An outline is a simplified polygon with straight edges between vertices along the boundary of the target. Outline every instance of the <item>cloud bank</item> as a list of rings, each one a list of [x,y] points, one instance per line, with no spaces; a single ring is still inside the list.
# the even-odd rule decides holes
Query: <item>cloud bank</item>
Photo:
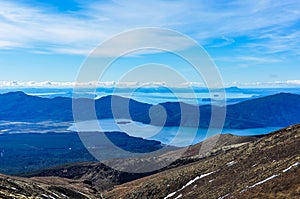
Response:
[[[156,88],[160,87],[175,88],[192,88],[190,87],[199,88],[205,88],[205,84],[201,82],[189,82],[174,84],[169,84],[165,82],[116,82],[112,81],[102,82],[84,82],[80,83],[72,82],[56,82],[46,81],[42,82],[30,81],[26,82],[12,81],[0,81],[0,88],[71,88],[75,87],[90,88]],[[300,80],[288,80],[286,81],[263,82],[259,82],[241,83],[235,82],[228,84],[223,85],[226,87],[230,87],[235,86],[243,88],[291,88],[295,87],[300,88]]]

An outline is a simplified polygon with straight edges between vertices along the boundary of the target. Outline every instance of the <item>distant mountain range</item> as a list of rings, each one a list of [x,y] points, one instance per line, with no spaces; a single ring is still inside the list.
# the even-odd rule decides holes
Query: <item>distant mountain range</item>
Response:
[[[211,115],[212,105],[197,106],[179,102],[168,102],[154,105],[143,103],[130,99],[117,96],[107,96],[99,99],[95,100],[95,106],[96,114],[98,119],[111,118],[115,117],[118,118],[130,119],[147,124],[170,126],[178,126],[180,125],[188,127],[208,127],[211,119]],[[241,129],[267,127],[282,127],[292,125],[300,122],[300,95],[284,93],[277,94],[250,100],[227,106],[227,113],[224,128]],[[52,99],[26,95],[24,92],[12,92],[0,95],[0,120],[13,121],[29,121],[33,122],[48,121],[73,121],[72,106],[72,98],[58,97]],[[84,105],[93,99],[82,98],[75,99],[76,104],[80,106],[81,114],[88,115],[87,110]],[[167,116],[165,124],[161,123],[164,110]],[[181,109],[188,110],[183,120],[181,113]],[[200,123],[195,116],[199,109],[200,113]],[[221,111],[225,108],[216,106],[213,108],[218,111]],[[129,104],[130,117],[125,113]],[[111,106],[111,101],[114,101],[114,115]],[[149,110],[153,110],[151,114],[151,118],[149,114]]]

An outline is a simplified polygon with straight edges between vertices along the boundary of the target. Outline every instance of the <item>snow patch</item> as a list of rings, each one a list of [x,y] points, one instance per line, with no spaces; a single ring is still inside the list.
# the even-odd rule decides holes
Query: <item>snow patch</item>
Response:
[[[246,191],[246,189],[244,189],[239,192],[240,193],[242,193]]]
[[[53,199],[57,199],[56,198],[50,195],[42,194],[41,195],[47,198]]]
[[[297,162],[295,163],[286,169],[285,168],[282,172],[284,173],[291,169],[291,168],[295,167],[299,165],[299,162]]]
[[[163,198],[166,199],[171,198],[173,196],[178,192],[176,191],[174,192],[169,194],[165,197]],[[179,191],[179,190],[178,189],[178,191]]]
[[[9,186],[4,186],[5,188],[10,189],[15,191],[19,190],[17,188]]]
[[[55,197],[60,198],[56,193],[52,193]]]
[[[249,188],[253,188],[258,185],[262,184],[274,178],[279,176],[281,174],[275,174],[277,175],[273,175],[270,177],[255,184],[249,187],[247,186],[246,188],[241,191],[240,192],[240,193],[244,192]],[[297,162],[295,163],[282,171],[284,173],[288,171],[294,167],[298,166],[299,164],[299,162]],[[256,164],[252,166],[252,167],[256,166]]]
[[[253,188],[257,186],[258,185],[262,184],[274,178],[280,176],[276,174],[277,175],[272,175],[272,176],[261,181],[256,183],[253,185],[248,188]]]
[[[227,165],[229,167],[237,163],[234,161],[230,161],[232,162],[228,162]]]
[[[218,198],[219,199],[223,199],[227,197],[228,196],[230,195],[228,194],[225,195]]]
[[[167,196],[163,198],[166,199],[173,197],[177,192],[181,191],[187,187],[191,185],[195,182],[200,179],[208,176],[216,172],[214,171],[209,173],[208,173],[200,175],[201,176],[198,176],[191,180],[185,185],[180,189],[167,195]]]
[[[69,198],[69,197],[62,193],[60,193],[63,197],[68,198]]]
[[[182,197],[184,195],[181,194],[179,195],[174,199],[178,199]]]

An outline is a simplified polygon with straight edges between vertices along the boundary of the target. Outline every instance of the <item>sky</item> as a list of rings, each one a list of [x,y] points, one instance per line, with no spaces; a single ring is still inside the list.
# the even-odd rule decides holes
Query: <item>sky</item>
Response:
[[[288,0],[284,1],[268,0],[254,1],[250,0],[230,1],[208,0],[153,0],[148,2],[131,0],[39,0],[0,0],[0,86],[12,86],[16,85],[35,86],[51,85],[62,86],[71,85],[76,79],[80,69],[91,53],[98,45],[120,33],[138,28],[151,27],[174,30],[189,37],[202,46],[217,66],[225,86],[258,87],[295,87],[300,86],[300,4],[298,0]],[[120,57],[100,80],[104,82],[117,82],[134,67],[147,65],[147,69],[138,71],[125,81],[140,82],[162,82],[167,79],[169,72],[162,70],[156,70],[159,64],[167,66],[183,74],[189,82],[202,82],[201,77],[195,74],[189,65],[171,53],[152,51],[147,51]],[[186,50],[187,46],[175,37],[170,40],[168,45],[175,50]],[[126,41],[117,43],[115,48],[122,48],[122,46],[141,41],[135,34]],[[158,33],[154,35],[153,41],[166,43],[166,35]],[[114,49],[110,49],[99,55],[103,60],[107,57],[115,56]]]

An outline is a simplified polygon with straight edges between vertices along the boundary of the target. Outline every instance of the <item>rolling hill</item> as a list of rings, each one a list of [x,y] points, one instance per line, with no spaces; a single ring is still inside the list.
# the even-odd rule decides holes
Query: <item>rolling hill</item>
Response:
[[[170,126],[202,127],[204,128],[208,127],[211,119],[211,114],[212,106],[208,105],[196,106],[179,102],[170,102],[154,105],[142,103],[134,100],[116,96],[106,96],[94,101],[95,105],[96,115],[98,119],[109,118],[121,118],[130,119],[147,124]],[[281,93],[273,95],[250,100],[227,106],[227,113],[224,128],[233,129],[241,129],[267,127],[289,126],[300,122],[300,95],[285,93]],[[0,120],[11,121],[29,121],[33,122],[48,121],[73,121],[72,108],[72,98],[57,97],[52,99],[26,95],[24,92],[13,92],[0,95]],[[88,102],[92,102],[92,99],[79,98],[73,101],[78,106],[83,119],[93,119],[93,118],[83,116],[90,114],[85,106]],[[217,111],[223,111],[225,107],[214,107]],[[182,109],[187,110],[183,119],[181,112]],[[165,124],[162,121],[165,112],[167,116]],[[116,111],[112,111],[111,104],[112,100]],[[200,112],[200,122],[198,121],[197,112]],[[130,115],[126,114],[127,106],[129,110]]]

